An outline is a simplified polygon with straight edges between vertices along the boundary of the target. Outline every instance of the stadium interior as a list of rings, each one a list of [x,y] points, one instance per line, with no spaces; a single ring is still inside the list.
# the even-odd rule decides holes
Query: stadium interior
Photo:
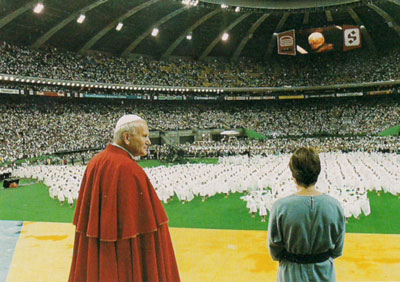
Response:
[[[146,157],[136,159],[148,175],[168,215],[172,238],[182,281],[275,281],[279,264],[271,259],[267,245],[268,219],[274,201],[294,192],[295,187],[288,166],[290,155],[300,146],[315,147],[321,156],[322,170],[316,187],[336,198],[343,206],[346,218],[346,242],[343,256],[335,260],[338,281],[400,281],[400,94],[400,0],[99,0],[13,0],[0,3],[0,254],[0,282],[68,281],[74,237],[73,218],[81,182],[87,163],[111,142],[116,121],[124,114],[137,114],[148,122],[151,144]]]

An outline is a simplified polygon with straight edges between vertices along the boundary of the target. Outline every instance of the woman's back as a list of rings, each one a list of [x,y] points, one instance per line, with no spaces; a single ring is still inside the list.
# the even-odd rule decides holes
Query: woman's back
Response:
[[[335,272],[332,259],[341,255],[343,251],[345,228],[345,219],[342,207],[338,201],[328,195],[324,194],[313,196],[300,196],[295,194],[290,196],[280,199],[275,203],[270,216],[268,231],[268,236],[269,246],[272,258],[280,261],[280,266],[278,276],[278,281],[336,281]],[[320,257],[325,255],[329,258],[323,262],[303,263],[308,259],[312,261],[316,256]],[[286,258],[292,256],[301,260],[304,255],[305,261],[298,263],[292,261]],[[288,253],[289,256],[283,255]]]

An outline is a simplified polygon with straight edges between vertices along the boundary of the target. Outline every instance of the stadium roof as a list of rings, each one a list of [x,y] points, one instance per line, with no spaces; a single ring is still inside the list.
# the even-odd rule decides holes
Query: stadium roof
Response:
[[[373,50],[381,50],[391,46],[397,46],[400,41],[400,0],[373,1],[349,0],[221,0],[78,0],[71,1],[59,0],[43,0],[44,9],[39,13],[32,12],[39,0],[14,0],[1,2],[0,25],[0,39],[13,43],[31,46],[35,48],[55,47],[76,52],[99,51],[125,56],[140,54],[165,59],[171,56],[182,56],[200,59],[211,57],[223,57],[229,59],[235,59],[242,56],[262,59],[274,53],[276,42],[275,33],[291,29],[299,29],[346,24],[363,26],[364,47]],[[223,33],[230,35],[226,41],[221,40]],[[81,24],[76,21],[81,15],[85,15]],[[152,36],[155,32],[156,27],[158,31],[157,36]],[[115,29],[120,22],[120,31]]]

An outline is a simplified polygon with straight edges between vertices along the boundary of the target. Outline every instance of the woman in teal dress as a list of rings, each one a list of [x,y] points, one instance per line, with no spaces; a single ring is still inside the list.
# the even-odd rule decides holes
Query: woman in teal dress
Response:
[[[287,282],[336,281],[336,276],[334,264],[334,259],[342,255],[344,246],[345,228],[345,219],[343,210],[339,202],[331,196],[319,192],[315,187],[321,168],[319,157],[316,151],[311,148],[298,148],[291,158],[289,165],[294,181],[297,186],[297,193],[278,200],[274,204],[270,215],[268,231],[268,243],[270,252],[273,259],[279,261],[278,282]]]

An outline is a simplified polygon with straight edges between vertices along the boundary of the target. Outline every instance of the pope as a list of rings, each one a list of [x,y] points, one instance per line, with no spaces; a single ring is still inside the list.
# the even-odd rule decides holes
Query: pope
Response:
[[[134,158],[138,156],[145,156],[151,143],[149,137],[149,132],[146,122],[137,115],[125,115],[119,119],[115,127],[113,143],[108,145],[105,150],[96,155],[88,164],[81,185],[73,223],[76,227],[74,247],[69,281],[113,281],[180,281],[179,274],[168,226],[168,219],[164,209],[148,177],[144,171],[136,162]]]

